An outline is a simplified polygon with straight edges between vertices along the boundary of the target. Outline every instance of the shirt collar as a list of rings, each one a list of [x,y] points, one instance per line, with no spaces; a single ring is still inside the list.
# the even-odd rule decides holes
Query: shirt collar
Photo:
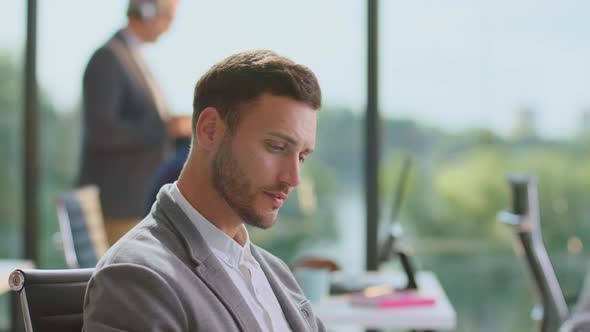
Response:
[[[245,243],[243,247],[205,218],[187,201],[178,188],[175,181],[170,188],[170,193],[175,202],[176,202],[202,235],[208,245],[218,257],[227,264],[233,267],[238,268],[240,264],[245,261],[251,263],[256,262],[250,251],[250,241],[248,231],[243,224],[241,230],[245,238]]]
[[[135,50],[139,50],[142,43],[141,42],[138,36],[129,28],[126,28],[122,30],[122,35],[125,40],[127,44],[130,48]]]

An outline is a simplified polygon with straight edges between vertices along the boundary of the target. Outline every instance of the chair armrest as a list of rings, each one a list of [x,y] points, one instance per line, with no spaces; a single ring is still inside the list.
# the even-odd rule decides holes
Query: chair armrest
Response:
[[[586,324],[590,325],[590,312],[581,312],[573,315],[562,324],[559,330],[559,332],[574,332],[582,326]]]

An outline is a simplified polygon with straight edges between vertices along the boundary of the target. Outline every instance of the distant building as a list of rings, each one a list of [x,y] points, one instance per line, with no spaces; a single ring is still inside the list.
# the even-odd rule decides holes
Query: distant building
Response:
[[[581,113],[580,118],[579,131],[578,135],[579,137],[583,137],[585,138],[590,137],[590,108],[585,108]]]
[[[537,136],[536,113],[532,107],[523,107],[516,112],[516,122],[511,136],[515,139],[519,140],[533,138]]]

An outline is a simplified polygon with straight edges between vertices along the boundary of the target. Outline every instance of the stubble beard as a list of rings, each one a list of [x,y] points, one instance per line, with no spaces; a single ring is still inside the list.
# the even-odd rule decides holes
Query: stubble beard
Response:
[[[225,136],[215,156],[212,161],[212,177],[215,190],[220,194],[230,207],[246,224],[263,229],[271,227],[276,222],[276,215],[266,217],[257,214],[254,208],[256,197],[256,191],[252,190],[251,182],[247,177],[233,153],[232,148],[233,137],[230,134]]]

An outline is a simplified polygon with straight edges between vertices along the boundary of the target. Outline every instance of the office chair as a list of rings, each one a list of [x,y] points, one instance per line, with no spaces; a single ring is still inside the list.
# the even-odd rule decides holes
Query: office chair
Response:
[[[581,312],[574,314],[563,323],[558,332],[585,332],[590,331],[590,312]]]
[[[108,243],[104,227],[104,223],[99,198],[99,191],[96,186],[90,185],[59,194],[56,200],[56,206],[62,242],[67,265],[71,268],[87,268],[94,267],[99,259],[105,253],[108,248]]]
[[[580,332],[584,331],[586,332],[590,331],[590,271],[588,271],[584,279],[583,286],[578,296],[578,300],[575,307],[574,312],[562,325],[559,331],[562,332]]]
[[[85,269],[46,270],[36,269],[18,269],[12,272],[9,277],[10,288],[18,294],[26,332],[30,332],[61,331],[59,332],[81,331],[83,323],[83,303],[87,284],[94,270],[93,268]]]
[[[568,317],[568,307],[543,242],[540,224],[537,190],[535,178],[531,176],[521,175],[510,175],[508,179],[512,196],[512,210],[500,212],[499,219],[503,222],[513,227],[515,238],[514,246],[516,255],[522,257],[533,283],[535,291],[539,301],[538,307],[540,316],[538,330],[542,332],[553,332],[558,330]]]

